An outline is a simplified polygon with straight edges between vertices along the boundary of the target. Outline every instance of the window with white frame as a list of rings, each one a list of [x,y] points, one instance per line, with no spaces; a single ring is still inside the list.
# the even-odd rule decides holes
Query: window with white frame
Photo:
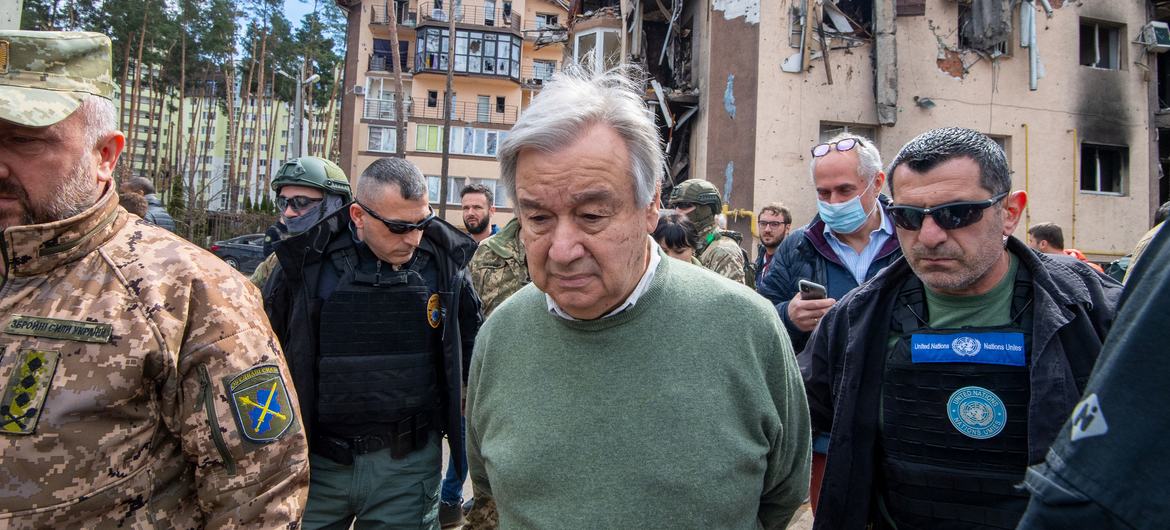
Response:
[[[574,39],[574,58],[578,64],[592,67],[595,72],[599,73],[621,64],[621,42],[619,30],[614,28],[597,28],[577,33]]]
[[[1124,194],[1124,184],[1128,163],[1128,148],[1124,146],[1103,145],[1084,142],[1081,146],[1081,165],[1080,190],[1084,192],[1115,194]]]
[[[1124,48],[1122,41],[1123,26],[1100,21],[1081,19],[1080,28],[1080,65],[1089,67],[1112,70],[1122,69]]]
[[[369,134],[368,151],[392,153],[396,152],[397,147],[396,142],[396,128],[392,127],[369,126]]]
[[[496,157],[499,144],[507,137],[508,132],[499,130],[468,127],[459,127],[453,126],[451,134],[451,144],[450,153],[457,154],[492,157]]]
[[[876,128],[872,126],[855,124],[825,122],[821,122],[819,133],[820,142],[825,142],[839,134],[847,133],[857,135],[872,142],[876,140]]]
[[[554,28],[559,26],[558,16],[557,14],[539,13],[535,13],[536,29]]]

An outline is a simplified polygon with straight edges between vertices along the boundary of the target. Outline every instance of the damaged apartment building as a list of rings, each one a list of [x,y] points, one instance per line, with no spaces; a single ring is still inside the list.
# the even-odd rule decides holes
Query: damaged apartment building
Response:
[[[1003,146],[1013,172],[1014,188],[1029,192],[1029,204],[1016,236],[1033,224],[1052,221],[1064,227],[1066,243],[1101,261],[1124,255],[1149,227],[1153,210],[1168,197],[1163,162],[1170,159],[1170,134],[1160,135],[1157,127],[1170,126],[1170,85],[1159,82],[1170,68],[1170,30],[1152,20],[1170,16],[1170,2],[1071,0],[579,0],[569,2],[567,54],[580,61],[591,53],[612,65],[620,61],[642,65],[651,76],[646,88],[646,104],[656,112],[668,154],[667,188],[690,177],[708,179],[724,192],[730,227],[746,233],[754,229],[750,213],[773,201],[789,206],[798,225],[815,215],[815,195],[808,173],[811,146],[843,130],[874,139],[887,163],[905,142],[931,127],[962,126],[985,132]]]

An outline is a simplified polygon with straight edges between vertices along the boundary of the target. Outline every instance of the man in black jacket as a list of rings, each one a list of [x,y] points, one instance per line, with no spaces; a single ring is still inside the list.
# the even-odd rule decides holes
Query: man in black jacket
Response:
[[[1015,487],[1024,479],[1026,466],[1040,462],[1081,393],[1115,314],[1121,286],[1079,262],[1061,261],[1035,254],[1012,236],[1028,198],[1022,191],[1010,192],[1010,174],[1002,149],[986,135],[967,129],[951,128],[932,130],[908,142],[889,169],[893,204],[888,208],[906,256],[839,301],[825,316],[800,357],[814,430],[832,430],[815,529],[897,528],[903,530],[939,528],[1015,528],[1029,498]]]
[[[465,466],[460,424],[462,391],[474,339],[481,321],[479,301],[472,288],[466,265],[477,247],[472,239],[436,216],[429,205],[425,178],[415,166],[401,159],[387,158],[373,162],[356,183],[355,201],[301,234],[285,240],[276,250],[280,264],[265,288],[266,309],[288,359],[310,442],[311,483],[304,528],[348,528],[356,517],[357,525],[438,528],[438,494],[441,464],[440,435],[446,434],[459,466]]]

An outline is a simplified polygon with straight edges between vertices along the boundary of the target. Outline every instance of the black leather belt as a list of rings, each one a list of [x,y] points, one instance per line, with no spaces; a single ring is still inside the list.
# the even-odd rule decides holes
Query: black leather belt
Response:
[[[353,465],[354,456],[389,449],[392,458],[400,459],[425,446],[429,440],[429,435],[435,424],[430,413],[421,413],[385,426],[387,434],[377,434],[357,436],[336,436],[323,433],[320,427],[315,430],[311,446],[311,451],[345,465]]]

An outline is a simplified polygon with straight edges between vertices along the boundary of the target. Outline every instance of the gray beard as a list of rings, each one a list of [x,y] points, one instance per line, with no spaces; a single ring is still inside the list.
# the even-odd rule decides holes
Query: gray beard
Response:
[[[76,166],[69,171],[69,176],[63,179],[51,193],[49,201],[44,204],[34,204],[29,198],[26,191],[7,180],[0,181],[0,190],[10,193],[17,198],[23,209],[20,225],[32,225],[49,223],[73,217],[93,206],[98,185],[89,163],[91,154],[87,153],[81,157]],[[4,225],[0,230],[7,229]]]

